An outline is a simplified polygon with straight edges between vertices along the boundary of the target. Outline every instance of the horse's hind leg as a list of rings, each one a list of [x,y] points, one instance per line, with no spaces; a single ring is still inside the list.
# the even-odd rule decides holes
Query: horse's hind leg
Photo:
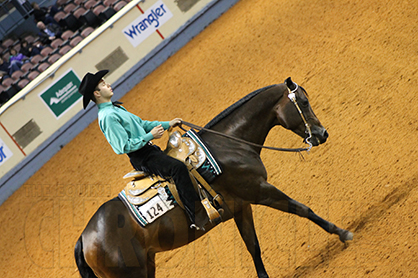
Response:
[[[155,278],[156,265],[155,264],[155,253],[148,253],[147,262],[147,270],[148,274],[147,278]]]
[[[294,200],[276,188],[272,185],[266,182],[261,185],[260,189],[260,193],[256,201],[257,204],[265,205],[282,211],[290,213],[295,214],[301,217],[307,218],[315,223],[329,233],[333,234],[337,234],[342,242],[353,239],[353,234],[347,230],[342,229],[338,227],[334,224],[330,222],[325,220],[313,212],[309,207]]]
[[[242,205],[242,210],[234,215],[234,219],[242,238],[246,245],[247,249],[250,253],[253,259],[256,269],[258,277],[262,277],[267,278],[268,276],[261,258],[261,251],[255,230],[254,225],[251,206],[250,204]]]

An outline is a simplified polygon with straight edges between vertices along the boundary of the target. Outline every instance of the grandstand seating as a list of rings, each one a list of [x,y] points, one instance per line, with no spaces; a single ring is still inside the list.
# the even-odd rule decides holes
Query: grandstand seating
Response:
[[[127,4],[130,0],[57,0],[55,4],[59,7],[60,11],[54,15],[54,18],[64,30],[61,37],[54,40],[48,45],[44,45],[41,54],[30,57],[30,61],[23,64],[20,71],[13,73],[11,77],[3,79],[0,83],[0,106],[44,71],[94,31],[98,27],[106,21]],[[20,51],[20,43],[23,38],[29,43],[38,43],[39,37],[35,34],[27,34],[19,38],[11,37],[2,41],[0,45],[0,53],[6,61],[9,57],[9,50],[13,48]]]

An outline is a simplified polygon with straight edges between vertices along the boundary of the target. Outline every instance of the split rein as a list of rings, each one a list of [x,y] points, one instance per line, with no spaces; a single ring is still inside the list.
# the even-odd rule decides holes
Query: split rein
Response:
[[[266,146],[254,143],[232,136],[219,132],[213,130],[198,126],[188,122],[182,121],[182,125],[183,124],[197,130],[211,133],[228,138],[229,139],[237,141],[242,143],[260,148],[263,148],[271,150],[287,152],[298,152],[300,155],[303,150],[309,153],[312,147],[312,143],[308,140],[313,137],[312,136],[311,130],[296,100],[296,96],[295,92],[296,92],[299,86],[293,82],[296,88],[292,90],[288,87],[288,97],[295,106],[299,113],[305,125],[305,132],[309,135],[304,141],[310,146],[307,148],[281,148]],[[185,131],[187,130],[180,127]]]

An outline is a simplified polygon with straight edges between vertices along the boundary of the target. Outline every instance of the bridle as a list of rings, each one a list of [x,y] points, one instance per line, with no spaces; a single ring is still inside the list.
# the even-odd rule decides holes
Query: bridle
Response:
[[[309,140],[312,136],[311,130],[302,111],[297,103],[296,99],[296,95],[295,93],[299,87],[296,83],[292,83],[297,87],[292,91],[288,86],[288,97],[292,102],[295,106],[299,113],[305,125],[305,133],[309,135],[304,141],[310,146],[307,148],[281,148],[266,146],[254,143],[232,136],[216,131],[202,127],[196,125],[182,120],[182,124],[183,124],[197,130],[207,132],[221,136],[243,143],[249,145],[261,148],[278,151],[289,152],[300,152],[304,151],[309,152],[313,145]],[[184,128],[180,127],[185,131],[187,131]]]
[[[299,113],[305,125],[305,133],[308,134],[307,138],[304,140],[309,146],[306,151],[309,152],[311,149],[313,145],[312,144],[309,140],[312,138],[312,133],[308,123],[307,122],[305,117],[296,100],[296,96],[295,92],[298,90],[299,86],[295,83],[294,82],[292,83],[296,86],[294,90],[291,90],[288,86],[288,97],[292,102],[295,106]]]

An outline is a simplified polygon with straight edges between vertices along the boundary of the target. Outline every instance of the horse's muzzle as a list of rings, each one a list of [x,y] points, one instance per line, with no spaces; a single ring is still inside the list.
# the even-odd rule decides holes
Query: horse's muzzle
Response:
[[[310,142],[314,145],[312,146],[317,146],[326,142],[329,135],[327,131],[324,127],[316,127],[316,126],[312,128],[312,137],[310,140]]]

